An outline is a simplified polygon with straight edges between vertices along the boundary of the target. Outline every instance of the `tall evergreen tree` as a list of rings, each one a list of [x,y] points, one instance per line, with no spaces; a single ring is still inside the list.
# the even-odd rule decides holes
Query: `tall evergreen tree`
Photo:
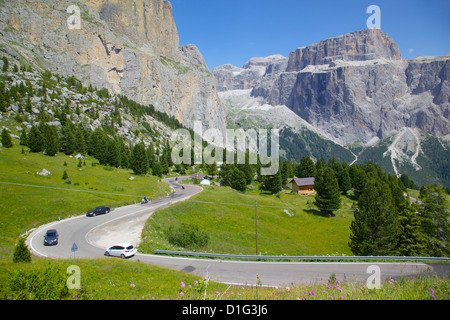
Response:
[[[246,180],[244,176],[243,172],[236,167],[233,167],[230,172],[229,175],[229,184],[231,188],[239,191],[244,192],[246,189],[247,183],[246,185]]]
[[[421,227],[427,239],[427,251],[429,256],[448,256],[450,253],[450,231],[449,216],[450,214],[447,209],[446,193],[444,189],[441,185],[429,185],[421,188],[420,193],[420,199],[423,203],[423,205],[419,210],[421,218]]]
[[[263,176],[263,180],[264,188],[269,191],[275,194],[281,191],[282,189],[282,185],[281,170],[277,170],[279,171],[274,175]]]
[[[324,170],[319,170],[316,175],[315,180],[315,188],[316,192],[315,199],[315,204],[321,211],[324,215],[329,216],[334,215],[334,211],[340,208],[341,204],[340,191],[338,182],[335,176],[334,171],[328,167]]]
[[[9,67],[9,62],[7,58],[8,57],[3,56],[2,58],[3,62],[2,72],[3,70],[3,72],[7,72]]]
[[[101,165],[107,165],[108,163],[108,153],[109,153],[107,145],[108,145],[108,137],[104,132],[104,131],[100,129],[96,129],[91,135],[90,148],[91,155],[92,155],[98,160]]]
[[[418,206],[416,205],[407,205],[400,211],[398,215],[399,231],[398,242],[396,251],[398,255],[403,256],[423,256],[427,255],[426,248],[426,244],[427,240],[424,234],[421,229],[421,224],[420,215],[417,214]]]
[[[6,112],[7,110],[7,99],[4,92],[0,91],[0,112]]]
[[[10,135],[8,130],[4,129],[3,129],[1,133],[1,142],[3,147],[8,148],[12,148],[13,146],[12,139]]]
[[[394,201],[389,186],[384,182],[377,179],[370,179],[366,185],[358,200],[357,208],[354,212],[354,219],[351,224],[350,228],[351,232],[349,245],[352,251],[356,255],[368,256],[372,255],[376,256],[383,255],[395,255],[398,241],[399,229]]]
[[[342,163],[342,170],[339,178],[338,179],[340,189],[343,195],[346,195],[347,193],[351,188],[351,181],[349,173],[349,166],[346,162]]]
[[[134,146],[132,150],[131,155],[130,161],[131,169],[137,174],[141,175],[145,175],[149,169],[146,149],[143,143],[139,143]]]
[[[316,173],[316,168],[314,163],[310,157],[308,156],[303,156],[299,164],[296,169],[295,174],[298,178],[300,178],[315,177]]]
[[[162,173],[162,168],[160,164],[160,162],[155,159],[152,163],[152,174],[153,176],[162,177],[163,171]]]
[[[107,154],[107,164],[116,168],[120,167],[121,163],[121,158],[120,147],[117,141],[113,139],[108,139],[107,144],[108,153]]]
[[[358,198],[361,194],[367,182],[367,176],[364,170],[358,166],[354,164],[351,168],[350,173],[352,173],[351,178],[351,183],[355,196]]]
[[[87,150],[84,132],[86,130],[80,125],[75,129],[74,133],[75,137],[75,152],[85,155],[87,154]]]
[[[73,126],[69,121],[61,127],[59,136],[60,138],[60,146],[62,151],[67,155],[72,155],[75,151],[76,147],[76,143]]]
[[[28,136],[28,142],[27,140],[28,145],[27,145],[30,149],[30,151],[35,153],[38,152],[42,152],[44,149],[44,139],[43,135],[40,130],[37,126],[33,126],[30,131],[29,135]]]
[[[20,136],[20,140],[19,144],[25,146],[27,146],[27,142],[28,138],[27,133],[25,126],[23,126],[22,129]]]
[[[45,153],[50,156],[55,156],[59,150],[59,141],[57,132],[55,126],[45,125],[43,127],[44,145]]]

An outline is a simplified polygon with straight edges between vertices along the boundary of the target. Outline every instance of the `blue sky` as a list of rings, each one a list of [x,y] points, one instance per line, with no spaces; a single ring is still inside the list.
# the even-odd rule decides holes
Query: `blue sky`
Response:
[[[210,69],[223,64],[230,63],[240,67],[252,57],[263,57],[274,54],[288,55],[297,48],[339,35],[367,28],[366,22],[370,15],[365,12],[370,5],[378,5],[381,10],[381,29],[398,43],[404,59],[411,59],[420,56],[436,56],[450,54],[450,0],[444,0],[399,0],[384,1],[374,0],[356,0],[352,1],[320,0],[193,0],[170,0],[173,7],[173,15],[178,29],[181,45],[194,44],[200,49]]]

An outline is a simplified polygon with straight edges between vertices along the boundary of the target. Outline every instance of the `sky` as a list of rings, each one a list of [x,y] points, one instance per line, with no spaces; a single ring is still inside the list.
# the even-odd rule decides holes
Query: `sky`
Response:
[[[198,47],[210,69],[228,63],[241,67],[252,57],[264,57],[275,54],[287,56],[297,48],[305,46],[333,37],[367,28],[367,20],[372,15],[365,12],[370,5],[377,5],[381,11],[381,29],[398,43],[403,59],[412,59],[418,56],[438,56],[450,54],[450,0],[369,0],[339,1],[335,0],[171,0],[173,10],[173,14],[180,38],[180,45],[194,44]]]

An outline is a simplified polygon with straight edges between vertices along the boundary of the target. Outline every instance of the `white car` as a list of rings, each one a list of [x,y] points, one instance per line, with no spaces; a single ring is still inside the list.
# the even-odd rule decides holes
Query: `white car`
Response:
[[[135,255],[137,251],[132,244],[126,243],[121,243],[114,245],[106,249],[104,255],[109,256],[117,256],[123,258],[128,258]]]

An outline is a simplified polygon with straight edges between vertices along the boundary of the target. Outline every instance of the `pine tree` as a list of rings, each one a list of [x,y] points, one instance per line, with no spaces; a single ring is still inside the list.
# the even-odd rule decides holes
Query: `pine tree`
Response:
[[[358,198],[361,194],[367,182],[367,176],[364,170],[358,166],[354,165],[353,165],[349,173],[353,173],[350,175],[351,179],[351,184],[353,189],[354,195]]]
[[[145,147],[143,143],[139,143],[134,146],[132,150],[131,155],[130,162],[131,168],[135,173],[140,175],[144,175],[147,173],[148,169],[148,162],[147,155]]]
[[[80,124],[75,130],[75,152],[82,154],[82,155],[86,155],[87,152],[86,147],[85,137],[83,131],[85,130],[84,129]]]
[[[7,110],[7,99],[4,92],[0,91],[0,112],[6,112]]]
[[[9,61],[8,61],[7,57],[4,56],[2,57],[3,63],[2,71],[5,72],[9,71],[8,70],[9,65]]]
[[[377,256],[382,255],[395,255],[398,241],[399,228],[394,201],[389,186],[384,182],[377,179],[369,179],[366,185],[358,200],[357,208],[354,212],[354,219],[351,224],[350,228],[351,232],[349,245],[353,253],[356,255],[370,256],[371,255]]]
[[[66,170],[64,170],[62,178],[63,180],[67,180],[69,178]]]
[[[324,171],[321,170],[316,174],[315,185],[316,194],[315,199],[315,204],[321,211],[325,216],[332,216],[334,211],[340,208],[341,204],[340,191],[338,182],[332,169],[328,167]]]
[[[107,145],[108,152],[107,163],[109,165],[117,168],[120,167],[121,163],[121,156],[120,149],[119,145],[117,141],[113,139],[109,139]]]
[[[421,229],[421,223],[420,217],[417,213],[418,208],[417,205],[407,205],[403,210],[399,212],[398,216],[399,230],[398,242],[396,251],[398,255],[403,256],[422,256],[427,255],[426,248],[426,244],[427,240],[424,234]]]
[[[59,150],[59,141],[56,129],[54,126],[46,125],[45,124],[43,128],[44,134],[44,143],[45,153],[50,156],[55,156]]]
[[[162,177],[162,168],[159,162],[155,159],[152,163],[152,174],[153,176]]]
[[[296,169],[295,174],[298,178],[300,178],[315,177],[316,173],[316,168],[314,163],[309,156],[303,156],[299,164]]]
[[[232,168],[229,174],[229,184],[232,189],[243,192],[246,190],[246,186],[247,186],[245,177],[244,176],[243,172],[236,167],[235,167],[233,168]]]
[[[27,146],[28,140],[27,132],[25,126],[23,126],[22,129],[20,136],[20,140],[19,144],[23,146]]]
[[[3,129],[1,133],[1,142],[3,147],[8,148],[12,148],[13,146],[12,139],[10,135],[8,130],[4,129]]]
[[[75,152],[76,144],[75,136],[73,130],[73,125],[69,122],[68,122],[60,128],[60,142],[61,150],[67,155],[71,155]]]
[[[33,126],[30,131],[27,142],[31,152],[40,152],[44,150],[44,138],[40,130],[37,126]]]
[[[31,262],[31,254],[25,242],[25,238],[21,237],[23,238],[20,238],[17,244],[14,249],[13,256],[13,262],[17,263],[18,262]]]
[[[441,185],[429,185],[421,188],[420,193],[420,199],[423,203],[423,206],[419,209],[421,220],[421,228],[427,239],[427,253],[431,256],[448,256],[450,253],[450,233],[449,214],[447,207],[446,193],[444,189]]]

